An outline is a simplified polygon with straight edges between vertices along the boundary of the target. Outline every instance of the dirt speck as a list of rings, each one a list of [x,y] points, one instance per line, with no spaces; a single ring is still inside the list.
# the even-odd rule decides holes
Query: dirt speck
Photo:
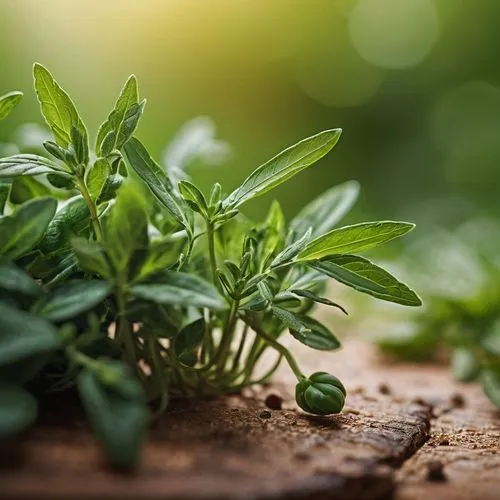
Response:
[[[434,482],[443,482],[447,481],[442,462],[438,461],[432,461],[428,463],[427,480]]]
[[[271,412],[267,410],[264,410],[260,412],[259,417],[262,419],[268,419],[272,418],[272,414]]]
[[[390,387],[387,383],[383,382],[379,384],[378,389],[381,394],[388,395],[392,394],[392,391]]]
[[[273,393],[268,395],[265,400],[265,403],[267,407],[273,410],[280,410],[282,409],[283,399],[278,395]]]

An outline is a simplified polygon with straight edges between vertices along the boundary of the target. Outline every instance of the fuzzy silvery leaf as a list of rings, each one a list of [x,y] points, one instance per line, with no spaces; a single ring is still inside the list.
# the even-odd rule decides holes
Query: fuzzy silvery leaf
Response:
[[[0,158],[0,178],[5,177],[30,176],[44,174],[53,174],[68,178],[71,178],[71,174],[65,171],[56,163],[46,158],[32,154],[20,154],[5,158]]]

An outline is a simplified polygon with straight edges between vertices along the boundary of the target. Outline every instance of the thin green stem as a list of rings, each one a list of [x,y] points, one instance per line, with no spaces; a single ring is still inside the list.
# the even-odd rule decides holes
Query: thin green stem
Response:
[[[219,284],[216,272],[217,266],[215,250],[215,239],[214,228],[213,224],[207,220],[206,223],[209,254],[210,264],[212,275],[212,279],[214,284],[219,288]]]
[[[246,323],[253,329],[255,333],[263,339],[272,347],[276,350],[285,358],[289,365],[292,370],[299,381],[305,378],[305,375],[301,371],[295,359],[291,353],[283,345],[279,343],[272,337],[262,330],[247,317],[242,315],[242,320]]]
[[[98,216],[97,211],[96,205],[92,199],[83,179],[79,179],[77,182],[77,187],[86,203],[89,210],[92,223],[95,233],[96,239],[99,240],[102,238],[102,230]]]
[[[236,299],[232,301],[229,313],[223,332],[216,356],[216,360],[217,366],[216,373],[220,374],[224,370],[227,363],[227,359],[230,352],[231,343],[233,339],[234,330],[238,317],[238,312],[240,301]]]

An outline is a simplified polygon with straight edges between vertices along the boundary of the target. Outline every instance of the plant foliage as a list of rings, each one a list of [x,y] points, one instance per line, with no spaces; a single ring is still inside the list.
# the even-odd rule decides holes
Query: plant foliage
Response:
[[[315,349],[332,351],[341,345],[329,328],[310,316],[316,302],[344,311],[343,307],[323,296],[328,277],[377,298],[411,306],[421,305],[418,296],[386,271],[357,254],[410,232],[414,225],[403,222],[372,222],[338,228],[337,224],[357,198],[358,186],[352,181],[328,190],[287,224],[278,202],[272,204],[264,221],[254,224],[239,211],[246,202],[263,195],[321,159],[338,143],[341,129],[328,130],[296,143],[255,170],[227,196],[218,182],[206,195],[184,175],[173,176],[153,159],[145,146],[134,134],[146,104],[139,97],[135,76],[129,78],[92,144],[74,103],[45,67],[34,65],[35,90],[46,122],[55,140],[42,143],[47,155],[20,154],[0,159],[1,198],[0,211],[0,430],[3,436],[18,433],[36,419],[36,396],[75,387],[112,466],[129,468],[135,461],[151,417],[164,411],[170,398],[230,392],[268,380],[284,357],[298,378],[297,395],[299,405],[308,412],[325,414],[342,411],[346,391],[336,377],[321,373],[306,378],[288,349],[278,340],[288,331],[297,341]],[[16,92],[0,99],[0,112],[3,119],[20,98]],[[257,367],[265,350],[276,351],[276,362],[264,373]],[[22,197],[16,183],[25,182]]]

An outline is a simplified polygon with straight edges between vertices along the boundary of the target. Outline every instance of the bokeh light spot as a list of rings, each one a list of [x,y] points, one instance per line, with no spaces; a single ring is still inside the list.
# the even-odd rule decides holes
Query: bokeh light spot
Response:
[[[421,62],[429,53],[437,40],[439,32],[439,22],[433,0],[360,0],[353,10],[349,19],[349,31],[352,43],[362,58],[379,67],[390,69],[399,69],[413,66]]]

